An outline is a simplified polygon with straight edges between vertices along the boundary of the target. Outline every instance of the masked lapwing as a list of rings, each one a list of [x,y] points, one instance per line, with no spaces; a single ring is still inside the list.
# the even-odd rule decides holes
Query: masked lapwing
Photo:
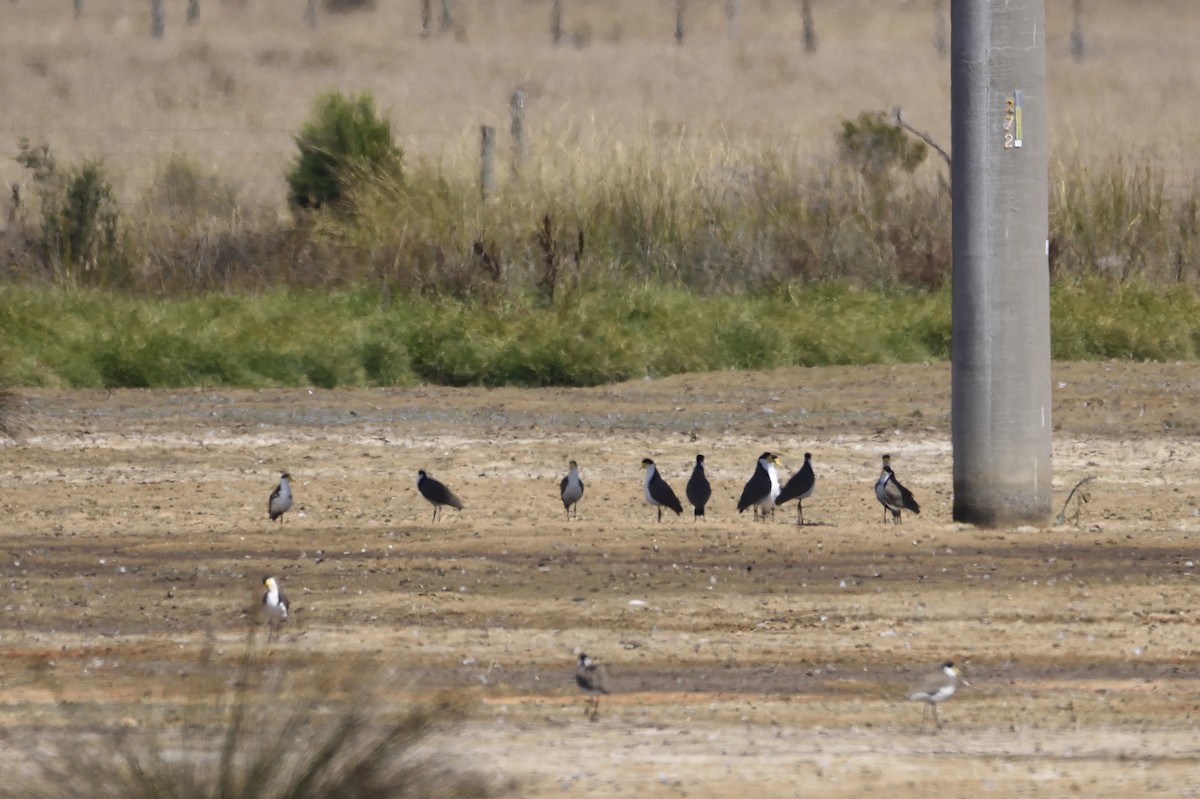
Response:
[[[289,473],[285,472],[281,474],[279,483],[269,496],[268,506],[269,520],[274,521],[278,520],[282,523],[282,516],[292,507],[293,497],[290,482],[291,477]]]
[[[784,485],[775,501],[776,506],[780,506],[793,499],[798,500],[798,508],[797,525],[803,525],[803,500],[810,497],[813,493],[815,486],[815,474],[813,469],[811,453],[804,453],[804,465]]]
[[[694,468],[685,488],[685,493],[689,502],[694,508],[694,519],[705,517],[705,507],[710,499],[712,491],[711,486],[705,474],[704,463],[704,454],[697,454]]]
[[[940,726],[936,709],[938,704],[950,698],[956,691],[960,681],[965,685],[970,685],[962,676],[961,671],[948,660],[936,671],[932,673],[911,688],[908,700],[926,703],[923,710],[921,730],[925,727],[926,717],[931,715],[936,729]]]
[[[575,675],[576,684],[588,697],[588,701],[585,707],[585,714],[592,722],[597,720],[600,695],[609,693],[606,671],[602,665],[598,664],[586,654],[580,653],[577,660]]]
[[[764,452],[758,458],[754,472],[746,484],[738,504],[739,513],[752,506],[756,520],[760,514],[765,521],[768,510],[773,514],[776,500],[780,493],[780,485],[775,467],[779,462],[778,456],[770,452]]]
[[[663,506],[672,510],[677,514],[682,514],[682,505],[674,492],[659,473],[653,460],[646,458],[641,463],[645,467],[644,490],[644,498],[647,503],[657,508],[657,519],[661,522]]]
[[[442,506],[448,506],[461,511],[463,507],[462,501],[442,483],[432,478],[423,469],[418,472],[417,486],[421,495],[434,506],[433,522],[439,517]]]
[[[912,493],[897,480],[890,464],[890,455],[885,454],[882,459],[883,463],[880,475],[875,485],[875,495],[884,508],[883,520],[885,524],[888,520],[888,513],[891,513],[893,523],[897,524],[901,523],[901,510],[907,510],[919,515],[920,507]]]
[[[568,520],[572,517],[572,509],[574,509],[574,515],[577,520],[577,504],[584,492],[584,485],[579,475],[577,462],[572,459],[569,463],[569,469],[567,475],[560,481],[560,494]]]
[[[272,576],[266,576],[263,581],[265,589],[261,602],[264,615],[270,624],[277,624],[287,619],[289,611],[289,600],[283,592],[276,578]]]

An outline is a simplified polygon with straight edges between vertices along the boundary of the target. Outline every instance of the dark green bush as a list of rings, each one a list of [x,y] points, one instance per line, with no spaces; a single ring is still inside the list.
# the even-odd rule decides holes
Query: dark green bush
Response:
[[[378,117],[372,95],[367,92],[348,97],[337,91],[319,95],[309,119],[295,138],[299,153],[287,177],[290,201],[295,207],[314,208],[342,205],[347,187],[361,178],[385,174],[399,174],[403,153],[394,141],[389,120]]]

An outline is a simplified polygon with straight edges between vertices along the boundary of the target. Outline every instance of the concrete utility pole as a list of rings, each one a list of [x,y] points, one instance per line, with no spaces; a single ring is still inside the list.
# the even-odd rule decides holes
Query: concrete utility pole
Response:
[[[952,427],[955,520],[991,526],[1048,522],[1051,513],[1052,447],[1049,314],[1047,149],[1046,144],[1044,0],[951,0],[953,259]]]

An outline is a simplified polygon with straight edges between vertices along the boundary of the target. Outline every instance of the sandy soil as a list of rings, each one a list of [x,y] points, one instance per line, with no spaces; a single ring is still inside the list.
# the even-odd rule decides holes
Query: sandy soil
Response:
[[[233,651],[253,623],[261,578],[275,573],[291,596],[294,614],[270,646],[310,662],[398,667],[397,696],[461,687],[479,701],[470,722],[438,744],[531,796],[726,796],[750,786],[764,796],[1093,795],[1200,795],[1198,640],[1194,604],[1200,495],[1195,398],[1200,365],[1103,364],[1055,366],[1055,512],[1080,478],[1095,476],[1062,524],[1042,529],[981,530],[950,521],[949,367],[937,365],[694,375],[587,390],[132,391],[23,394],[28,435],[0,449],[4,599],[0,620],[0,722],[6,738],[63,724],[58,699],[79,699],[135,724],[151,685],[183,672],[207,645]],[[790,470],[811,450],[819,479],[799,528],[791,506],[765,525],[735,511],[736,498],[763,449],[779,451]],[[706,523],[672,517],[659,524],[641,498],[641,458],[652,456],[680,494],[696,452],[705,452],[715,494]],[[941,733],[921,734],[921,706],[904,701],[908,684],[946,658],[964,665],[971,684],[941,708]],[[900,527],[884,526],[871,489],[884,451],[924,508]],[[590,724],[572,680],[574,654],[580,647],[607,665],[614,690]],[[418,467],[451,485],[467,505],[436,523],[414,487]],[[579,461],[586,487],[577,522],[565,520],[556,485],[571,457]],[[266,521],[266,497],[285,468],[295,477],[297,503],[281,525]]]

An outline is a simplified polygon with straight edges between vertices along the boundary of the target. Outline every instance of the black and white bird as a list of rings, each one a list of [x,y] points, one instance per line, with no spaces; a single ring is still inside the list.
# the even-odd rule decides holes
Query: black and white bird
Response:
[[[756,520],[761,514],[765,521],[768,509],[773,515],[776,499],[780,493],[780,485],[775,467],[779,462],[778,456],[770,452],[764,452],[758,458],[754,472],[746,484],[738,504],[739,514],[748,508],[753,508]]]
[[[584,484],[579,475],[577,462],[572,459],[569,463],[569,469],[567,475],[560,481],[560,494],[568,520],[572,517],[572,508],[577,520],[577,504],[584,492]]]
[[[268,503],[269,520],[273,521],[280,520],[282,525],[282,516],[292,507],[293,497],[290,482],[291,477],[289,473],[285,472],[281,474],[279,483],[270,495]]]
[[[262,598],[262,608],[265,616],[270,624],[277,624],[287,619],[289,611],[289,600],[281,589],[277,580],[272,576],[266,576],[262,582],[266,589]]]
[[[950,698],[956,691],[960,680],[965,685],[970,685],[962,676],[962,672],[947,660],[937,671],[930,674],[911,688],[909,700],[926,703],[923,711],[921,728],[924,729],[927,716],[932,715],[935,728],[940,727],[936,709],[938,704]]]
[[[888,513],[891,513],[893,523],[897,524],[901,523],[901,510],[907,510],[919,515],[920,507],[912,493],[897,480],[890,464],[890,455],[885,454],[882,459],[883,463],[881,473],[875,485],[875,495],[884,508],[883,520],[885,524],[888,520]]]
[[[694,508],[694,519],[705,517],[705,507],[710,499],[712,491],[711,486],[706,476],[704,466],[704,454],[697,454],[694,468],[686,485],[685,492],[688,501]]]
[[[646,458],[641,463],[645,467],[644,490],[644,498],[647,503],[657,508],[658,512],[657,519],[661,522],[663,506],[672,510],[677,514],[682,514],[682,505],[674,492],[658,472],[653,460]]]
[[[442,506],[448,506],[461,511],[463,507],[462,501],[442,483],[431,477],[423,469],[418,472],[417,488],[420,494],[434,506],[432,521],[436,521],[440,513]]]
[[[804,453],[804,465],[793,475],[789,479],[783,487],[775,501],[776,506],[780,506],[793,499],[798,500],[798,510],[797,525],[804,525],[802,501],[813,494],[815,486],[815,474],[813,469],[811,453]]]
[[[610,693],[607,684],[607,677],[604,667],[598,664],[586,654],[580,653],[577,660],[575,675],[576,684],[588,697],[588,701],[585,707],[585,715],[592,721],[597,721],[600,695]]]

